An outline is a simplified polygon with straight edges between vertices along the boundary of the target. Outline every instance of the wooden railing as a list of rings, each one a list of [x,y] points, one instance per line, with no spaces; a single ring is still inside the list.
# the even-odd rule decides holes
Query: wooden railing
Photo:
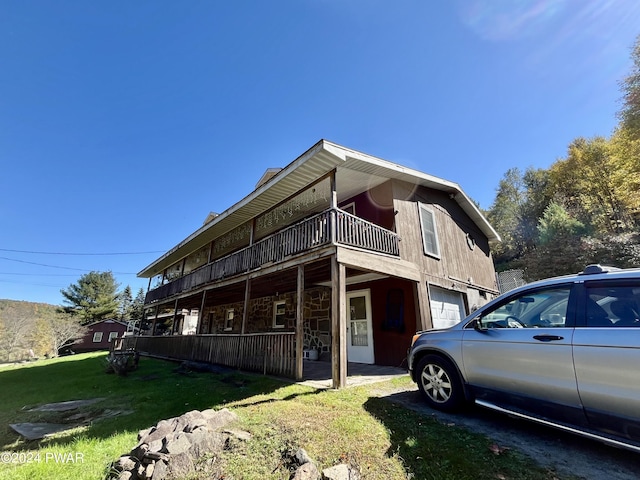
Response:
[[[243,370],[293,378],[295,377],[295,334],[291,332],[280,333],[200,335],[168,336],[132,336],[123,338],[121,349],[133,349],[138,353],[170,359],[196,361],[227,366]]]
[[[184,276],[149,291],[146,296],[145,305],[194,289],[203,285],[259,268],[267,264],[280,262],[291,256],[333,243],[348,245],[377,253],[399,256],[399,238],[397,234],[365,220],[338,209],[330,209],[277,232],[245,248],[214,261]]]

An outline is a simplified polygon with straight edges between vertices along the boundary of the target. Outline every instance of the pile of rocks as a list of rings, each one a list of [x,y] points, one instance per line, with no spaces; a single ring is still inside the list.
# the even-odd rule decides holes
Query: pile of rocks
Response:
[[[227,409],[216,410],[210,409],[202,411],[193,410],[181,416],[161,421],[155,426],[139,432],[138,443],[129,454],[121,457],[112,465],[108,479],[129,480],[160,480],[184,477],[196,472],[214,475],[216,467],[217,454],[227,447],[232,438],[244,441],[252,436],[247,432],[225,428],[237,420],[237,416]]]

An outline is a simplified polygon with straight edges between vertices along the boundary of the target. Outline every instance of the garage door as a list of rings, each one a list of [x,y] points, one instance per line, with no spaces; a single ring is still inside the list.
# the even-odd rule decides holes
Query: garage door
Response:
[[[460,322],[464,317],[464,306],[462,294],[458,292],[444,289],[429,285],[430,303],[433,327],[439,329],[450,327]]]

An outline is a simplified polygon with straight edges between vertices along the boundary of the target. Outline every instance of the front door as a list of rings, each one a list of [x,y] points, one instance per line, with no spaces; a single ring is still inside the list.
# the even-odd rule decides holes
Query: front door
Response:
[[[347,292],[347,305],[348,309],[347,334],[348,339],[347,346],[348,362],[374,364],[373,337],[371,311],[370,290],[358,290],[360,291]]]

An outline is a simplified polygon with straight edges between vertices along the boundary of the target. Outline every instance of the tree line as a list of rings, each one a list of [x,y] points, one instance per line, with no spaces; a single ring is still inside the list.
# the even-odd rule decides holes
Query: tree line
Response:
[[[609,137],[577,138],[570,143],[565,157],[557,160],[547,169],[529,168],[523,172],[517,168],[509,169],[499,183],[494,202],[485,214],[502,238],[502,242],[491,248],[497,271],[522,268],[528,281],[581,271],[588,263],[599,263],[620,267],[640,267],[640,146],[640,36],[638,36],[631,52],[633,64],[630,74],[621,81],[622,107],[618,114],[619,123]]]
[[[30,358],[53,357],[58,355],[63,347],[73,348],[73,343],[87,332],[87,325],[100,320],[114,319],[126,322],[142,320],[145,294],[141,287],[134,298],[129,284],[121,292],[112,272],[99,272],[93,271],[80,277],[78,281],[60,292],[64,296],[63,307],[39,303],[5,300],[0,300],[0,362],[18,361]]]

